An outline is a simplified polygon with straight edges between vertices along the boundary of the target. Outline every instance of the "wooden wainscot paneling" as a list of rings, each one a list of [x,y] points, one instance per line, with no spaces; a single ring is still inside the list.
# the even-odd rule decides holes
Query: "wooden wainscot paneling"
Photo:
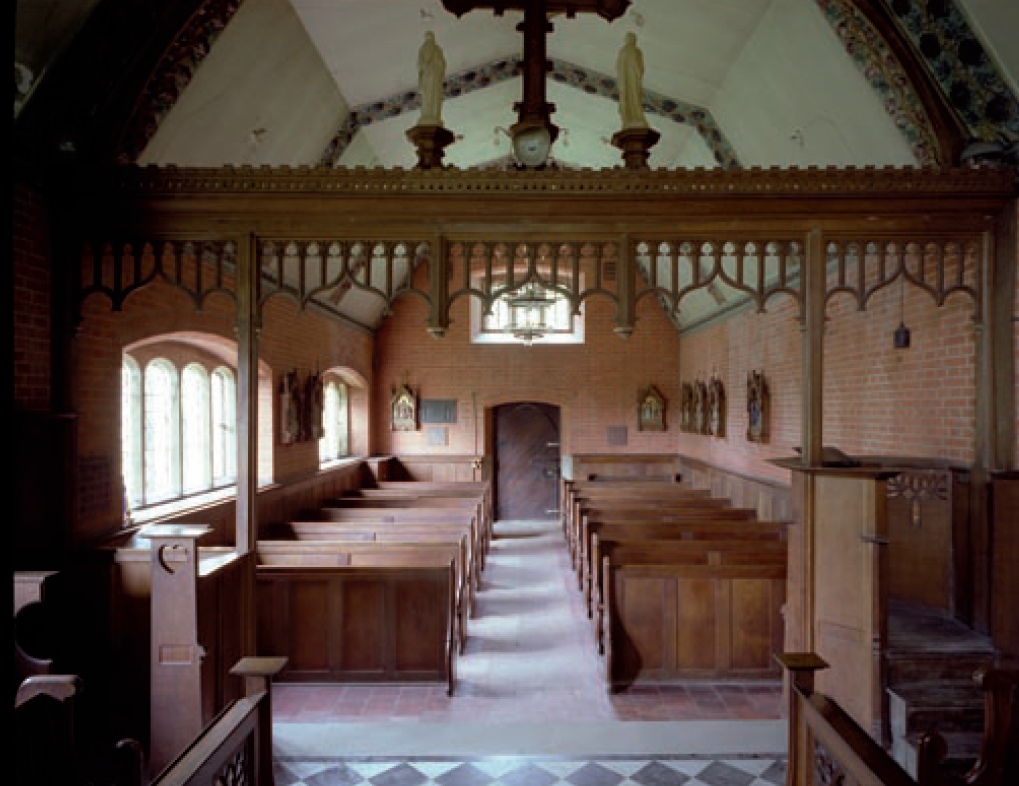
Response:
[[[792,499],[789,485],[766,479],[757,478],[728,470],[699,460],[684,456],[680,458],[679,470],[685,483],[695,488],[710,489],[713,496],[732,500],[733,506],[755,508],[760,519],[788,521],[792,519]]]
[[[672,454],[573,454],[562,458],[563,477],[575,480],[587,480],[621,478],[638,478],[679,480],[680,466],[680,459]]]
[[[277,679],[294,682],[343,682],[448,681],[449,576],[429,570],[411,571],[406,569],[346,568],[334,571],[302,568],[285,569],[259,570],[257,587],[259,650],[274,654],[286,654],[289,663]]]
[[[1019,661],[1019,612],[1016,608],[1016,602],[1019,597],[1019,471],[995,473],[992,479],[992,526],[991,541],[993,557],[992,576],[992,633],[995,645],[1005,658]]]
[[[607,614],[606,676],[610,689],[620,691],[634,684],[672,682],[694,679],[775,679],[779,672],[772,655],[782,649],[784,635],[781,612],[785,597],[785,564],[743,565],[700,564],[624,565],[611,566],[604,582],[608,597]]]
[[[390,480],[407,480],[435,482],[468,482],[482,479],[474,456],[462,455],[400,455],[390,466]]]

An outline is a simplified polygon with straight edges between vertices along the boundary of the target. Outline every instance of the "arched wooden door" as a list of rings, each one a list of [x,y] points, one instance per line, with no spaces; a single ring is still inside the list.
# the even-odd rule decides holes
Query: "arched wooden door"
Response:
[[[557,517],[560,459],[559,428],[560,414],[557,406],[538,403],[525,402],[501,405],[494,409],[495,466],[495,511],[497,519],[548,519]]]

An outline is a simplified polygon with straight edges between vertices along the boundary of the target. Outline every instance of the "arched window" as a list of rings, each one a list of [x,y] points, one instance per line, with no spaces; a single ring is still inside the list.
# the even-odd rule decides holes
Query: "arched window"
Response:
[[[142,386],[141,371],[136,360],[125,355],[122,370],[121,428],[123,449],[122,475],[125,498],[124,518],[128,518],[131,509],[141,504],[143,499],[142,482],[144,477],[142,463]]]
[[[180,453],[178,381],[175,368],[169,361],[160,358],[150,361],[145,370],[143,384],[143,402],[144,476],[145,504],[150,504],[180,495]]]
[[[350,455],[349,394],[348,385],[334,378],[325,380],[323,406],[323,436],[319,441],[319,456],[321,462],[333,461]]]
[[[209,488],[211,484],[210,382],[207,370],[197,363],[189,363],[183,370],[181,391],[182,454],[183,494],[189,494]]]
[[[218,367],[211,376],[212,464],[213,484],[217,486],[236,482],[236,383],[233,373],[225,367]]]
[[[125,522],[129,514],[136,520],[164,513],[168,503],[176,510],[183,504],[194,504],[195,496],[208,492],[227,492],[237,481],[237,388],[235,371],[227,366],[219,365],[210,370],[208,351],[197,346],[192,350],[168,339],[164,350],[156,339],[143,342],[130,350],[139,354],[137,358],[124,351],[122,363],[122,468],[125,491]],[[260,483],[271,483],[271,452],[263,457],[260,438],[259,465],[269,465],[270,472],[260,473]],[[260,425],[259,430],[271,435],[271,426]],[[267,421],[272,417],[269,410],[263,416]]]

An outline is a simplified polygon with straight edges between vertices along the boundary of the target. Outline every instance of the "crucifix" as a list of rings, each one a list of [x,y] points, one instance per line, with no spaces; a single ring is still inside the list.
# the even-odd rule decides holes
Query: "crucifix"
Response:
[[[559,129],[550,118],[556,107],[546,100],[546,75],[550,68],[546,55],[546,35],[554,29],[548,21],[549,14],[564,13],[571,19],[579,12],[595,13],[611,22],[624,14],[630,4],[630,0],[486,0],[442,0],[443,6],[458,17],[471,10],[489,8],[499,17],[508,9],[524,11],[524,21],[516,28],[523,33],[523,53],[522,100],[513,105],[519,120],[509,129],[517,162],[527,168],[541,168],[547,161],[551,146],[558,136]]]

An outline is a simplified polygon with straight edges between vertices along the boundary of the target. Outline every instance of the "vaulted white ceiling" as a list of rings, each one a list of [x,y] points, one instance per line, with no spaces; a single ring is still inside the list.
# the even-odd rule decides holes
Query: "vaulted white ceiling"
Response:
[[[521,11],[472,10],[458,18],[436,0],[245,0],[142,154],[141,162],[185,165],[326,163],[345,166],[413,167],[416,151],[405,134],[418,120],[416,59],[425,31],[433,31],[447,61],[447,94],[442,117],[457,139],[447,150],[444,164],[464,168],[508,161],[510,146],[505,130],[517,120],[513,104],[521,100],[521,79],[508,73],[522,54]],[[835,29],[849,4],[808,0],[633,0],[626,14],[611,23],[596,15],[552,16],[546,51],[554,67],[546,82],[555,122],[563,130],[551,153],[562,165],[601,168],[622,166],[621,153],[609,142],[620,126],[614,90],[616,56],[627,31],[635,31],[645,59],[644,87],[650,125],[662,135],[651,153],[651,168],[712,166],[903,165],[923,163],[902,127],[902,114],[888,111],[889,97],[851,57]],[[1003,31],[1019,29],[1019,3],[970,0],[961,6],[975,16],[975,31],[989,36],[985,48],[1016,87],[1019,39]]]

